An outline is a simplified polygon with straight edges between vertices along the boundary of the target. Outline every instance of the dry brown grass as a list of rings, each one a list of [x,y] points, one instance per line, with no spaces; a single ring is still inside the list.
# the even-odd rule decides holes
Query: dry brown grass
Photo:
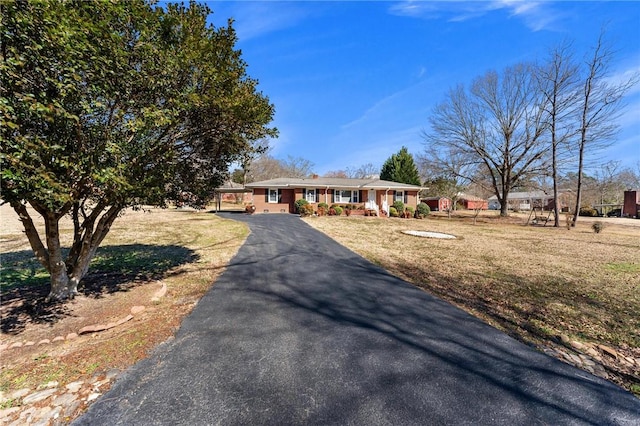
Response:
[[[500,218],[492,213],[485,213],[474,226],[470,216],[461,216],[448,219],[444,216],[434,215],[425,220],[331,217],[307,218],[308,223],[366,258],[427,291],[455,304],[521,340],[541,347],[558,344],[561,336],[573,341],[607,345],[626,355],[640,359],[640,227],[608,224],[600,234],[593,233],[590,222],[581,222],[576,229],[524,226],[527,216]],[[640,377],[637,370],[608,359],[609,377],[635,392],[640,394]],[[459,238],[453,240],[423,238],[402,234],[402,230],[421,230],[452,234]]]
[[[0,355],[0,391],[6,392],[25,387],[32,388],[55,379],[62,385],[114,368],[123,369],[145,357],[152,348],[171,337],[183,319],[212,284],[239,248],[248,234],[248,228],[240,223],[222,219],[210,213],[171,209],[153,209],[135,212],[129,211],[122,217],[117,219],[99,251],[79,296],[66,304],[47,306],[32,297],[46,295],[47,286],[31,276],[9,282],[10,271],[35,270],[40,266],[32,259],[28,243],[13,212],[2,206],[2,235],[0,246],[3,262],[3,284],[0,296],[3,329],[0,338],[2,344],[50,339],[78,331],[82,326],[113,322],[126,316],[133,306],[145,305],[145,311],[123,325],[101,333],[85,335],[60,343],[4,350]],[[161,283],[167,284],[167,294],[156,303],[151,301]],[[71,223],[64,222],[62,228],[67,242],[71,235]]]

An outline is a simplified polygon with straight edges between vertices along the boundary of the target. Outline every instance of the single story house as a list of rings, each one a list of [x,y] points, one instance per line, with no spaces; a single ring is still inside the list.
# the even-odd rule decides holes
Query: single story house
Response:
[[[510,192],[507,198],[509,209],[518,210],[530,210],[534,208],[548,210],[553,210],[553,194],[548,194],[543,191],[532,191],[528,192]],[[500,209],[500,204],[498,201],[497,196],[494,195],[488,198],[488,205],[489,209],[496,210]],[[568,205],[567,194],[563,193],[558,193],[560,210],[564,210]]]
[[[258,182],[249,183],[244,186],[252,191],[252,202],[256,209],[256,213],[296,213],[295,201],[305,198],[316,210],[318,203],[346,205],[350,204],[360,205],[364,208],[378,212],[382,210],[388,214],[389,208],[395,201],[402,201],[405,205],[417,208],[418,194],[422,188],[419,186],[376,179],[324,178],[315,176],[311,178],[279,178]]]
[[[446,211],[452,207],[451,199],[447,197],[424,197],[419,200],[428,205],[431,211]]]
[[[477,210],[475,209],[483,210],[487,210],[489,207],[489,201],[472,195],[463,193],[459,193],[457,202],[461,205],[466,209],[471,210]]]

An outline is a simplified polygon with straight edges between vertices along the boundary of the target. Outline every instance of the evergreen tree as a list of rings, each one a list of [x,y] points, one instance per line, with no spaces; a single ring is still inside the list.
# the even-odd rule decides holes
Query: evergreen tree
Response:
[[[406,147],[402,147],[400,151],[396,154],[394,154],[386,160],[382,167],[380,179],[385,180],[409,184],[416,185],[421,185],[418,171],[412,155],[408,151]]]
[[[235,45],[237,38],[231,24],[218,28],[208,24],[209,8],[191,1],[188,6],[173,4],[157,7],[149,0],[114,2],[68,0],[51,2],[0,2],[0,189],[3,201],[9,203],[18,214],[35,255],[51,277],[50,301],[72,298],[98,248],[114,222],[128,206],[162,205],[187,193],[202,206],[226,177],[229,165],[241,159],[243,154],[251,149],[250,143],[278,133],[268,126],[275,109],[246,72],[247,65]],[[73,242],[68,249],[62,247],[58,221],[69,215],[74,223]],[[45,221],[44,234],[33,222],[29,204]]]

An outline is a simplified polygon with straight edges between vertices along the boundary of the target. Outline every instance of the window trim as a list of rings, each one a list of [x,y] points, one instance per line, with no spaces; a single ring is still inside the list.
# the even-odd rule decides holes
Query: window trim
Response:
[[[318,192],[319,192],[317,188],[305,188],[304,193],[304,198],[307,202],[312,203],[316,203],[318,199]],[[309,198],[309,194],[313,192],[313,198],[311,201]]]
[[[279,200],[279,189],[277,188],[268,188],[267,191],[267,199],[269,204],[278,204]],[[272,192],[276,193],[275,194],[275,201],[272,201],[272,196],[271,198]]]
[[[346,189],[336,188],[334,191],[334,203],[341,203],[354,204],[359,203],[359,190]],[[342,192],[346,192],[350,192],[350,196],[348,201],[344,200],[343,201]]]

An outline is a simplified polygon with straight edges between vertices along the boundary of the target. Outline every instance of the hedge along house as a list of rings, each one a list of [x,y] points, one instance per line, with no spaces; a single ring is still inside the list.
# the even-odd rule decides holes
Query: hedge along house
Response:
[[[300,199],[306,199],[316,210],[319,203],[325,203],[329,205],[353,205],[378,212],[383,211],[388,214],[390,206],[396,201],[401,201],[406,205],[416,209],[418,201],[418,193],[423,188],[419,186],[375,179],[319,178],[280,178],[246,184],[245,188],[252,189],[252,202],[256,208],[256,213],[296,213],[295,202]]]

